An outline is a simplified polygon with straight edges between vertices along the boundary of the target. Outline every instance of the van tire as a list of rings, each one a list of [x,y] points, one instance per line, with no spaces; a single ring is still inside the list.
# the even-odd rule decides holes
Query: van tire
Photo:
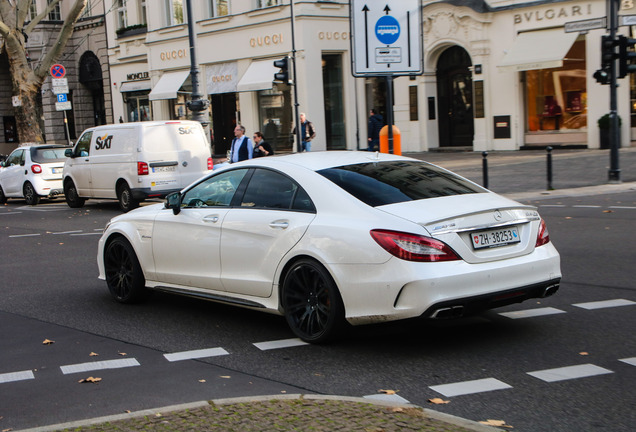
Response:
[[[0,204],[5,204],[7,202],[7,198],[1,186],[0,187]]]
[[[77,190],[72,180],[68,179],[70,180],[65,181],[64,186],[64,190],[65,198],[67,205],[71,208],[79,208],[83,207],[86,199],[79,197]]]
[[[30,182],[26,182],[23,187],[23,194],[27,205],[29,205],[34,206],[38,204],[40,200],[40,197],[35,190],[33,186]]]
[[[117,197],[119,202],[120,208],[123,212],[127,212],[139,206],[139,202],[134,199],[130,188],[127,183],[123,182],[117,188]]]

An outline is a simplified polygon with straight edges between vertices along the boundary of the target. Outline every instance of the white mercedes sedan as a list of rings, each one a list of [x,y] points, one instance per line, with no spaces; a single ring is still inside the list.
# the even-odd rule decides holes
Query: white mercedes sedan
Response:
[[[507,199],[438,166],[403,156],[353,151],[329,151],[269,157],[232,164],[167,197],[166,202],[143,207],[111,219],[100,241],[98,253],[99,274],[116,300],[124,304],[141,301],[154,289],[284,315],[293,333],[304,341],[315,343],[329,341],[347,322],[353,325],[417,317],[440,319],[458,317],[534,298],[546,297],[558,291],[561,275],[559,254],[551,242],[546,226],[536,208]]]

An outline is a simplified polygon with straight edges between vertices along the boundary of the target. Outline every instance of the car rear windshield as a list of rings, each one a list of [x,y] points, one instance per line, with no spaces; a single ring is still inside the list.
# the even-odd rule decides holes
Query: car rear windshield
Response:
[[[365,203],[373,207],[403,202],[430,198],[464,194],[486,192],[486,190],[458,176],[427,163],[415,161],[390,161],[386,162],[357,164],[331,168],[317,171],[322,175]]]
[[[64,154],[65,148],[60,147],[52,148],[31,148],[31,158],[33,162],[38,163],[47,163],[64,162],[66,158]]]

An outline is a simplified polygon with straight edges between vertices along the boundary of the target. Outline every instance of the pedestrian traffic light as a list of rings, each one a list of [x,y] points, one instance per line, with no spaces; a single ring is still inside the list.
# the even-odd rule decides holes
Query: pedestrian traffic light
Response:
[[[610,80],[610,76],[607,70],[603,69],[598,69],[593,75],[597,82],[601,84],[609,84]]]
[[[618,39],[615,39],[608,35],[603,35],[601,41],[601,69],[597,70],[592,76],[601,84],[610,84],[612,73],[615,67],[615,61],[618,57],[616,51],[616,47],[618,44]]]
[[[636,43],[636,39],[634,39],[621,35],[618,36],[619,42],[619,71],[618,78],[623,78],[630,73],[636,72],[636,52],[634,51],[634,47]]]
[[[288,83],[289,81],[289,57],[285,57],[279,60],[275,60],[273,63],[274,66],[280,68],[278,72],[274,74],[274,81]]]

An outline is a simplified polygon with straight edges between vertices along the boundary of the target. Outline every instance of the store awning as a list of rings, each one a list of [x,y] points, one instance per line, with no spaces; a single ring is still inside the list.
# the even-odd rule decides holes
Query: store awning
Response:
[[[121,83],[118,90],[122,93],[127,92],[142,91],[151,89],[151,84],[150,80],[143,80],[139,81],[130,81]]]
[[[554,68],[563,66],[563,60],[578,36],[578,32],[569,33],[565,33],[562,28],[523,33],[519,34],[517,38],[498,66],[499,70],[507,72]]]
[[[191,72],[188,70],[184,71],[168,72],[163,74],[158,82],[152,89],[149,95],[149,100],[176,99],[178,90],[179,90]]]
[[[244,91],[254,91],[272,89],[273,85],[274,74],[280,70],[273,65],[273,60],[264,60],[262,61],[253,61],[248,68],[240,80],[237,87],[237,91],[241,92]]]

